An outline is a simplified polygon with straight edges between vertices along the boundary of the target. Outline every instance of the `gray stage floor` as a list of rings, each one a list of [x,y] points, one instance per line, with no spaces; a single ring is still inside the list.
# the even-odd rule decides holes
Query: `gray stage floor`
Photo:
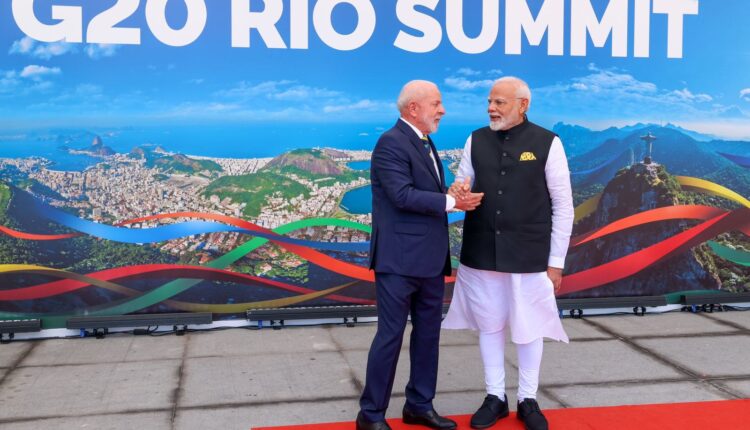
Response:
[[[353,420],[358,409],[357,399],[363,383],[367,351],[376,327],[372,322],[351,327],[331,326],[252,330],[242,328],[188,333],[184,336],[137,336],[113,333],[104,339],[87,338],[16,341],[0,346],[0,426],[3,430],[50,429],[247,429],[260,426]],[[680,313],[588,317],[578,320],[566,318],[563,323],[572,340],[570,344],[546,342],[539,397],[542,408],[555,408],[736,399],[750,397],[750,312],[731,311],[710,313]],[[472,332],[443,331],[436,408],[441,414],[465,414],[473,412],[485,396],[476,335]],[[408,351],[403,349],[389,415],[395,417],[400,414],[408,371]],[[506,357],[508,392],[513,404],[517,380],[515,355],[510,345]]]

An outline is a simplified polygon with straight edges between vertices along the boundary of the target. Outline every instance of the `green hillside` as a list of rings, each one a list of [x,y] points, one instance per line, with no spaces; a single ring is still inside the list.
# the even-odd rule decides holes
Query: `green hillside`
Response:
[[[202,195],[208,198],[212,195],[216,195],[221,199],[228,197],[235,203],[247,203],[243,211],[246,216],[254,217],[260,214],[260,209],[266,202],[266,198],[274,193],[286,199],[291,199],[301,194],[309,198],[309,190],[301,184],[275,172],[267,171],[253,174],[237,176],[226,176],[213,181],[204,191]]]

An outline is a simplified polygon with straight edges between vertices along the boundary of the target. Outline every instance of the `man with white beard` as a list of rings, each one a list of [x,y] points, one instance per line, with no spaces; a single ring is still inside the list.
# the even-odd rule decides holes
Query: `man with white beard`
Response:
[[[456,181],[450,189],[460,202],[465,192],[484,193],[483,204],[465,216],[461,257],[451,305],[442,327],[448,329],[470,329],[479,331],[479,341],[485,376],[487,395],[482,405],[471,418],[471,428],[481,429],[491,427],[499,419],[510,415],[505,393],[504,350],[506,329],[510,328],[511,338],[518,351],[519,375],[517,418],[523,421],[527,430],[548,430],[548,424],[536,401],[544,337],[569,342],[558,316],[555,293],[559,290],[574,217],[569,169],[561,141],[555,134],[528,121],[526,116],[531,100],[531,93],[526,83],[515,77],[504,77],[495,82],[488,98],[490,126],[475,130],[466,142]]]
[[[378,325],[368,356],[365,385],[360,400],[360,411],[356,419],[356,430],[391,430],[385,418],[390,399],[408,316],[411,316],[412,330],[409,347],[410,377],[405,389],[405,402],[402,412],[403,423],[443,430],[453,430],[458,426],[453,420],[440,416],[433,408],[438,370],[440,329],[444,291],[444,277],[451,274],[447,212],[453,209],[470,211],[481,204],[482,194],[465,194],[460,202],[448,194],[442,164],[430,135],[436,131],[445,112],[440,91],[434,83],[415,79],[404,85],[397,102],[400,117],[394,126],[381,135],[372,154],[371,175],[373,200],[370,268],[375,271]]]

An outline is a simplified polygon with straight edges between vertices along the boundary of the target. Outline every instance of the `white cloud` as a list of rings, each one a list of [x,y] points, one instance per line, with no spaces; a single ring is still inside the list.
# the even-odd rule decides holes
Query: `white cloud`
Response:
[[[245,81],[241,81],[234,87],[227,90],[222,90],[215,93],[214,95],[221,97],[243,99],[256,97],[260,95],[266,95],[281,92],[280,87],[295,83],[295,81],[283,80],[278,81],[266,81],[258,84],[252,85]]]
[[[607,126],[615,126],[619,123],[627,124],[637,122],[672,122],[699,121],[706,126],[711,123],[720,124],[748,119],[749,114],[737,106],[728,105],[719,101],[716,96],[696,91],[676,82],[679,88],[661,88],[654,83],[641,80],[623,70],[617,69],[601,69],[591,64],[586,75],[574,77],[566,81],[534,89],[535,106],[530,113],[551,122],[562,121],[581,123],[599,123]],[[721,136],[728,136],[730,127],[717,126],[714,135]],[[736,125],[733,124],[735,136],[740,134]],[[750,99],[750,87],[744,95]]]
[[[109,44],[88,44],[84,49],[84,51],[89,58],[94,59],[98,59],[106,57],[110,57],[114,56],[119,49],[121,45]]]
[[[694,94],[686,88],[682,90],[674,90],[666,95],[680,101],[693,102],[700,102],[705,103],[710,102],[714,99],[710,95],[704,94]]]
[[[317,87],[313,87],[299,84],[295,81],[287,80],[281,80],[277,81],[267,81],[252,85],[245,81],[243,81],[231,89],[219,91],[213,95],[223,98],[244,101],[251,101],[260,97],[264,97],[269,100],[288,101],[298,101],[304,103],[310,103],[331,101],[331,99],[340,99],[344,97],[343,92]]]
[[[19,71],[14,70],[4,71],[0,70],[0,94],[11,94],[15,97],[24,96],[34,92],[43,92],[48,90],[54,86],[53,83],[44,79],[46,77],[60,74],[62,69],[35,65],[30,65]]]
[[[481,72],[470,68],[461,68],[456,71],[457,74],[465,76],[476,76],[481,75]]]
[[[64,42],[41,43],[29,37],[25,37],[14,42],[9,50],[9,54],[21,54],[30,56],[39,59],[48,60],[56,56],[60,56],[69,53],[74,53],[77,51],[75,45]]]
[[[262,82],[241,81],[231,87],[212,93],[211,100],[202,100],[188,101],[164,112],[168,116],[201,116],[222,114],[222,118],[228,119],[257,121],[270,120],[320,121],[330,114],[335,114],[336,119],[353,118],[364,112],[371,116],[390,114],[394,111],[394,102],[360,98],[334,89],[310,86],[294,80],[270,80]]]
[[[715,111],[719,117],[731,119],[744,118],[748,118],[748,115],[741,109],[737,105],[725,106],[720,105],[715,107]]]
[[[657,91],[657,87],[654,83],[640,81],[634,78],[632,75],[608,70],[596,70],[595,73],[582,77],[573,79],[573,85],[578,84],[578,89],[585,86],[589,92],[603,92],[607,93],[612,92],[622,94],[652,94]]]
[[[189,84],[200,85],[205,82],[205,79],[201,78],[194,78],[196,79],[191,79],[186,82]]]
[[[444,80],[444,82],[446,85],[452,88],[463,91],[479,89],[488,89],[493,86],[494,80],[489,79],[481,80],[469,80],[463,77],[449,77]]]
[[[382,109],[388,105],[392,105],[392,103],[388,103],[364,99],[354,103],[349,104],[333,105],[328,105],[323,108],[324,113],[331,113],[353,111],[365,111],[378,110]]]
[[[18,53],[21,54],[25,54],[30,53],[33,49],[34,45],[36,44],[35,40],[29,37],[25,37],[19,40],[14,41],[9,51],[10,54],[14,54]]]
[[[10,71],[0,71],[0,94],[8,93],[12,93],[21,83],[17,76],[17,72],[12,70]]]
[[[268,96],[273,99],[280,100],[287,100],[310,101],[304,99],[317,98],[317,99],[324,98],[328,98],[339,97],[343,95],[341,92],[329,90],[324,88],[318,88],[301,85],[297,85],[280,91],[275,93],[270,93]]]
[[[740,91],[739,95],[743,100],[748,101],[750,102],[750,88],[745,88]]]
[[[38,59],[49,60],[54,57],[78,52],[76,45],[64,42],[41,43],[29,37],[25,37],[14,42],[9,50],[9,54],[18,54],[27,55]],[[109,44],[88,44],[83,48],[83,52],[90,58],[95,59],[114,56],[119,49],[121,45]]]
[[[20,76],[24,78],[28,78],[36,80],[40,80],[43,76],[52,75],[57,75],[61,73],[61,69],[57,67],[51,68],[43,66],[35,65],[26,66],[21,72]]]
[[[488,71],[480,71],[468,68],[461,68],[456,71],[454,76],[450,76],[444,79],[444,84],[449,87],[461,91],[470,91],[479,89],[488,90],[492,87],[496,79],[502,76],[502,70],[498,69],[492,69]]]

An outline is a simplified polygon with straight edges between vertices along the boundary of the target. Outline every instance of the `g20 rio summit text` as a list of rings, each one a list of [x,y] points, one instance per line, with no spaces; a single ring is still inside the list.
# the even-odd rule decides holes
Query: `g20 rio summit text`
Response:
[[[683,58],[685,16],[699,14],[699,0],[609,0],[598,15],[592,3],[602,5],[607,0],[544,0],[534,17],[527,0],[396,0],[393,13],[401,27],[396,29],[393,44],[395,48],[414,53],[426,53],[437,49],[446,37],[450,46],[463,53],[476,54],[495,51],[498,38],[503,37],[505,54],[518,55],[522,53],[524,35],[530,47],[540,47],[546,37],[546,51],[549,56],[586,56],[589,38],[594,48],[604,49],[609,40],[613,57],[649,57],[652,43],[666,43],[667,58]],[[122,25],[125,20],[138,14],[145,14],[145,25],[158,41],[168,46],[179,47],[190,45],[201,37],[209,18],[209,6],[222,1],[231,1],[231,47],[248,48],[265,45],[268,49],[308,49],[312,31],[324,45],[336,50],[347,51],[358,49],[368,43],[375,32],[379,14],[385,13],[382,0],[170,0],[183,3],[186,10],[186,20],[180,28],[173,28],[166,17],[169,0],[119,0],[84,23],[84,10],[94,2],[82,1],[80,6],[45,1],[52,19],[45,23],[37,15],[41,2],[33,0],[12,0],[12,15],[19,29],[28,36],[41,42],[56,42],[140,45],[143,28]],[[357,18],[356,26],[350,33],[341,33],[334,26],[333,17],[334,9],[340,6],[352,8]],[[465,8],[481,6],[481,29],[476,36],[468,36],[464,27]],[[651,23],[660,17],[666,20],[666,40],[652,41]],[[290,29],[284,38],[279,30],[281,24]],[[258,40],[251,40],[251,34],[257,34]],[[566,30],[569,34],[566,52]]]

